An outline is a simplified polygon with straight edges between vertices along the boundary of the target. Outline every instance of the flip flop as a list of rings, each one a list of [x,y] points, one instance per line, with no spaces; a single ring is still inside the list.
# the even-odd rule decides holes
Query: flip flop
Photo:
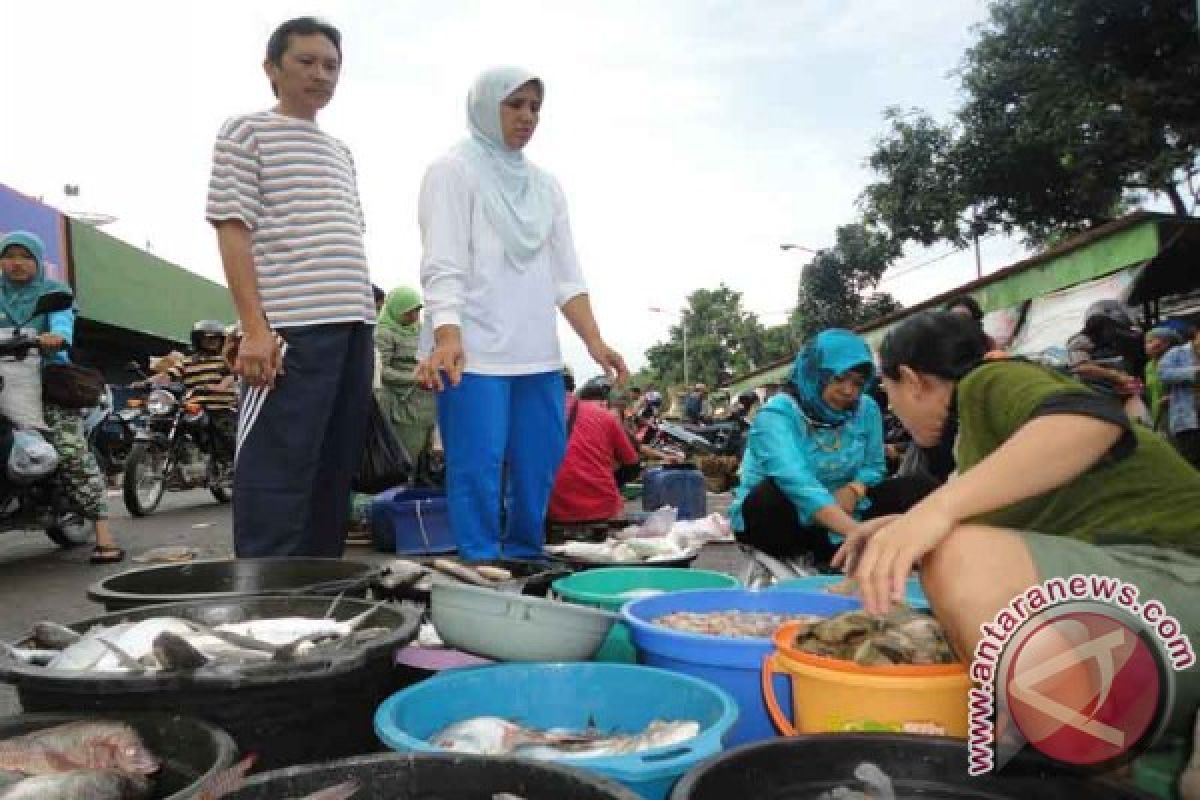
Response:
[[[126,554],[124,550],[115,546],[108,546],[96,545],[93,550],[89,560],[91,564],[98,565],[119,563],[124,560]]]

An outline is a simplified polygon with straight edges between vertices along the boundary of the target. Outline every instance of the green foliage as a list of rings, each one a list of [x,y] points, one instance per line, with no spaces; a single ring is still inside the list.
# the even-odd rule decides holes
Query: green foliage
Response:
[[[679,323],[671,327],[668,340],[654,345],[645,352],[648,364],[639,374],[644,382],[655,382],[661,385],[682,384],[684,376],[683,325],[687,328],[687,363],[688,380],[715,386],[726,383],[734,376],[787,356],[794,350],[790,328],[786,325],[765,329],[754,314],[743,309],[741,293],[721,284],[716,290],[698,289],[689,296],[688,304]]]
[[[964,102],[949,125],[939,125],[925,113],[887,111],[888,129],[867,161],[880,177],[860,198],[868,217],[902,240],[930,244],[941,239],[963,247],[974,231],[1021,231],[1034,245],[1108,221],[1149,192],[1165,192],[1179,215],[1190,213],[1183,196],[1195,174],[1200,147],[1200,105],[1193,100],[1200,73],[1200,49],[1194,0],[996,0],[960,70]]]
[[[873,292],[887,267],[902,253],[896,239],[865,224],[857,223],[837,228],[835,246],[819,252],[802,271],[797,306],[792,319],[792,325],[801,341],[827,328],[835,327],[852,328],[900,308],[900,304],[887,294]]]

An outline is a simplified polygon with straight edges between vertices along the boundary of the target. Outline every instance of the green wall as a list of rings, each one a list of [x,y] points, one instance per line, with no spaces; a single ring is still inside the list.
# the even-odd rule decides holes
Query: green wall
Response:
[[[188,341],[193,323],[201,319],[214,319],[229,323],[237,319],[227,288],[114,238],[89,225],[71,219],[69,224],[73,281],[80,316],[87,319],[183,343]]]

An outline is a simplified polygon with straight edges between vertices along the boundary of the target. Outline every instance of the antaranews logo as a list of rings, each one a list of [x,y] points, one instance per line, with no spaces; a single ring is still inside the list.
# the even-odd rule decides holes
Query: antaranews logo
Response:
[[[1047,756],[1069,766],[1108,769],[1135,756],[1157,737],[1167,722],[1174,691],[1174,673],[1196,664],[1195,653],[1179,622],[1156,600],[1140,602],[1138,587],[1108,576],[1075,576],[1051,579],[1020,594],[985,625],[970,668],[974,682],[969,705],[969,774],[980,775],[1002,767],[1028,744]]]

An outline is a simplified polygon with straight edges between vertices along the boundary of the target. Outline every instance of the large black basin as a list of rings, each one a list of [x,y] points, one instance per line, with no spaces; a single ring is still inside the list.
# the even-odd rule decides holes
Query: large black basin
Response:
[[[392,632],[361,646],[290,664],[266,664],[236,669],[182,671],[148,674],[79,672],[8,663],[0,664],[0,680],[14,685],[24,711],[63,711],[101,713],[128,711],[167,711],[201,718],[229,732],[243,751],[257,754],[260,767],[271,768],[378,751],[380,746],[372,728],[375,708],[402,685],[393,662],[394,652],[414,640],[422,613],[418,607],[389,605],[375,611],[368,627],[387,627]],[[171,616],[194,620],[209,625],[280,616],[323,617],[331,603],[329,598],[286,596],[160,605],[103,615],[70,625],[80,632],[125,621]],[[373,603],[344,597],[337,604],[334,617],[346,620],[372,607]]]
[[[863,762],[874,763],[893,780],[897,800],[913,797],[934,800],[1153,800],[1137,790],[1075,774],[1036,758],[1019,758],[995,774],[971,778],[967,771],[967,747],[965,741],[932,736],[848,733],[799,736],[746,745],[705,762],[685,776],[675,787],[669,800],[729,800],[736,798],[760,800],[808,800],[838,787],[861,789],[861,784],[853,778],[854,769]]]
[[[224,800],[277,800],[281,798],[302,797],[350,779],[356,779],[362,787],[353,800],[492,800],[499,794],[508,793],[526,800],[640,800],[639,796],[628,789],[597,774],[541,762],[522,761],[518,759],[442,754],[387,754],[361,757],[325,764],[302,766],[256,776],[241,790],[227,796]]]
[[[153,800],[188,800],[197,796],[202,785],[231,764],[236,754],[236,745],[227,733],[198,719],[163,713],[115,713],[104,713],[98,718],[126,722],[136,730],[148,749],[162,760],[162,768],[155,778]],[[87,718],[84,714],[28,714],[0,719],[0,740]]]
[[[372,566],[359,562],[336,559],[302,558],[203,560],[180,564],[159,565],[129,570],[94,583],[87,591],[88,598],[103,605],[106,611],[116,611],[156,604],[211,600],[222,600],[285,593],[301,595],[331,595],[344,592],[352,596],[365,596],[373,573]]]

